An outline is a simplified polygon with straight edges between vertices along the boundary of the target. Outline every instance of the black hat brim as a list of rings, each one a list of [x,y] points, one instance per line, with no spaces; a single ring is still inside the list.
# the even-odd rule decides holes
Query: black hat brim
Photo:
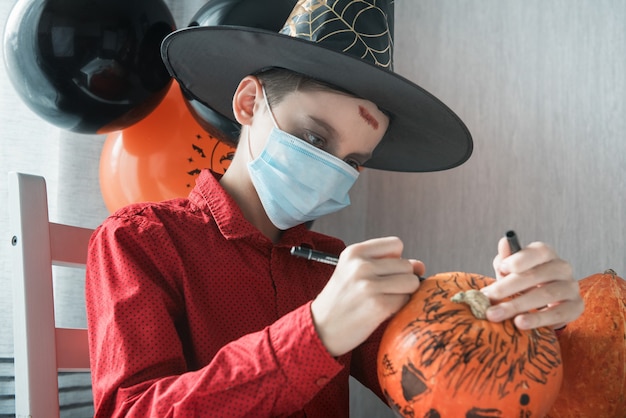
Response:
[[[465,125],[455,113],[433,95],[400,75],[353,57],[306,40],[260,29],[234,26],[204,26],[180,29],[168,35],[162,43],[161,54],[168,71],[179,83],[186,93],[233,121],[232,98],[240,81],[246,76],[267,68],[276,67],[288,69],[339,87],[372,102],[391,114],[391,122],[384,137],[365,166],[377,169],[406,172],[425,172],[449,169],[460,165],[470,157],[473,146],[471,135]]]

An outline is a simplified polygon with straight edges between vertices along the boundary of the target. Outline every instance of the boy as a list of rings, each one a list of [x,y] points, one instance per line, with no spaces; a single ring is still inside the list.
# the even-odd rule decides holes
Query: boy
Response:
[[[402,241],[396,237],[377,238],[344,248],[342,241],[306,229],[305,223],[349,205],[348,193],[361,166],[402,171],[430,171],[453,167],[468,159],[472,141],[464,126],[452,112],[422,89],[392,73],[387,3],[378,1],[299,1],[281,35],[247,28],[191,28],[177,32],[164,41],[163,55],[168,68],[188,94],[242,125],[237,151],[228,171],[220,178],[205,170],[187,199],[132,205],[109,217],[91,239],[87,275],[87,302],[96,416],[271,416],[348,417],[348,375],[353,375],[383,399],[377,382],[375,358],[383,322],[407,302],[425,271],[423,262],[402,256]],[[560,326],[578,317],[583,307],[570,267],[544,244],[534,243],[511,257],[503,239],[494,264],[499,281],[485,290],[492,300],[522,294],[490,311],[487,318],[496,321],[514,317],[517,327]],[[340,256],[337,267],[291,257],[291,246],[304,246]],[[229,66],[211,65],[218,57]],[[547,306],[538,313],[526,312]]]

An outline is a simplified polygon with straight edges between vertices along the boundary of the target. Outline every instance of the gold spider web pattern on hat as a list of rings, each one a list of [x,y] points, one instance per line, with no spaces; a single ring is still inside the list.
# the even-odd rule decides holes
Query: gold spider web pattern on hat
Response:
[[[324,45],[334,44],[332,49],[343,52],[361,59],[365,59],[378,66],[392,70],[392,59],[393,39],[388,25],[386,12],[376,5],[376,0],[300,0],[294,8],[281,33],[291,36],[301,38]],[[347,32],[353,34],[352,40],[346,36]]]

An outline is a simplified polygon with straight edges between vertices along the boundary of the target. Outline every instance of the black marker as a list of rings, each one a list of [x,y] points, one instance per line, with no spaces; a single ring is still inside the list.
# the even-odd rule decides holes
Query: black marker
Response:
[[[306,247],[294,246],[290,251],[292,255],[314,261],[332,265],[336,266],[338,263],[338,257],[333,255],[311,249]]]
[[[334,255],[315,250],[305,247],[295,246],[291,248],[290,253],[294,256],[308,259],[314,261],[332,265],[336,266],[338,263],[338,257]],[[418,276],[419,280],[421,281],[425,280],[425,278]]]
[[[510,248],[511,254],[513,254],[521,250],[521,246],[520,246],[516,233],[512,230],[510,230],[505,233]]]

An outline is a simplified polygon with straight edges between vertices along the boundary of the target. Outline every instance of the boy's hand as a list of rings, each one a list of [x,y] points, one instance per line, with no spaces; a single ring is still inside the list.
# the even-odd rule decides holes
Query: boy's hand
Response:
[[[507,240],[503,237],[498,244],[498,253],[493,262],[497,281],[481,290],[494,302],[515,295],[513,299],[491,307],[487,312],[487,318],[495,323],[512,317],[516,326],[521,329],[530,329],[544,326],[561,327],[579,317],[583,313],[584,305],[579,293],[578,282],[573,278],[571,266],[557,256],[553,249],[541,242],[533,242],[518,252],[511,255]]]
[[[316,329],[324,345],[333,356],[339,356],[353,349],[360,344],[385,320],[395,313],[407,303],[411,295],[419,286],[419,275],[423,275],[425,271],[424,264],[420,261],[401,258],[403,242],[398,237],[387,237],[374,239],[348,246],[341,254],[335,271],[327,284],[311,305],[312,314]]]

